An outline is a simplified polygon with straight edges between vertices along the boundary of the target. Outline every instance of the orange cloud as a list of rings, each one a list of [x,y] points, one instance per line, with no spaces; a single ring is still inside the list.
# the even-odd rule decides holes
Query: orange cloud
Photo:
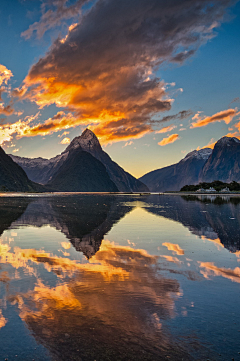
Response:
[[[164,122],[189,116],[191,112],[184,110],[177,115],[160,118],[160,114],[171,109],[173,99],[170,98],[167,90],[168,86],[156,76],[155,70],[164,62],[172,62],[181,64],[195,53],[199,47],[200,43],[204,43],[213,36],[214,28],[223,22],[223,14],[229,6],[229,1],[221,2],[221,8],[218,0],[213,0],[214,6],[208,6],[203,2],[194,0],[186,4],[182,1],[167,3],[163,7],[161,2],[154,0],[144,0],[138,4],[138,15],[134,2],[127,2],[127,17],[123,0],[96,1],[96,5],[90,6],[88,11],[81,16],[81,8],[86,0],[77,1],[68,7],[66,0],[44,3],[41,20],[33,24],[21,35],[29,39],[35,32],[39,38],[49,29],[60,24],[61,20],[79,16],[76,23],[69,27],[67,36],[57,39],[46,54],[32,66],[21,87],[13,91],[12,95],[35,102],[40,108],[54,104],[58,107],[67,109],[75,118],[75,122],[68,119],[57,127],[53,124],[43,124],[45,132],[41,132],[41,128],[37,127],[35,133],[33,129],[28,134],[44,134],[82,124],[89,126],[104,143],[142,137]],[[97,28],[91,25],[98,24]],[[194,18],[189,14],[194,14]]]
[[[39,112],[34,115],[25,117],[24,121],[20,119],[16,122],[11,124],[12,123],[3,124],[5,125],[0,125],[0,145],[7,141],[11,141],[14,134],[18,137],[29,136],[30,136],[29,133],[31,128],[30,123],[38,118],[40,114],[40,112]]]
[[[175,244],[164,242],[166,243],[164,243],[161,245],[167,247],[168,250],[173,251],[173,253],[176,253],[178,255],[184,255],[184,250],[180,248],[181,247],[177,244]]]
[[[240,113],[237,108],[233,109],[229,109],[222,111],[219,112],[211,116],[203,118],[201,117],[200,113],[195,114],[195,115],[192,119],[197,121],[191,124],[191,128],[202,127],[214,122],[219,122],[223,121],[227,124],[229,124],[233,118],[234,117],[240,114]]]
[[[66,137],[65,138],[64,137],[60,143],[63,144],[69,144],[70,142],[70,138]]]
[[[240,140],[240,127],[240,122],[235,125],[233,125],[239,129],[239,131],[234,132],[232,133],[228,133],[225,135],[223,136],[228,137],[234,137]],[[205,146],[201,148],[199,147],[198,146],[197,150],[206,148],[210,148],[213,149],[217,141],[213,141],[214,138],[212,138],[208,144]]]
[[[4,66],[5,65],[0,64],[0,101],[2,101],[2,93],[7,92],[9,92],[9,90],[6,86],[8,82],[13,75],[11,71]],[[13,114],[14,112],[13,105],[11,101],[10,104],[6,105],[4,105],[4,102],[0,102],[0,114],[4,114],[8,116]]]
[[[170,125],[168,126],[167,126],[163,128],[158,131],[154,132],[157,133],[165,133],[169,132],[177,127],[174,125]]]
[[[179,137],[179,135],[177,134],[173,134],[168,137],[164,138],[163,139],[162,141],[158,143],[160,146],[164,146],[171,143],[175,142]]]
[[[206,240],[212,242],[217,245],[217,247],[225,248],[224,247],[224,246],[219,238],[215,238],[215,239],[208,238],[205,236],[201,236],[202,241],[203,240]]]
[[[150,255],[144,250],[136,250],[130,247],[119,246],[109,242],[103,241],[99,251],[93,258],[90,264],[84,264],[68,259],[63,259],[32,250],[15,250],[15,258],[27,265],[32,262],[35,267],[39,262],[50,271],[55,272],[57,277],[65,277],[63,282],[58,282],[52,287],[42,279],[38,279],[33,288],[20,294],[15,287],[17,293],[8,297],[8,301],[18,306],[20,316],[39,341],[47,338],[44,343],[50,351],[55,340],[66,339],[58,344],[58,349],[64,359],[79,359],[79,342],[75,343],[76,339],[81,339],[81,357],[84,353],[86,341],[88,350],[88,340],[94,335],[94,348],[90,347],[96,355],[91,352],[92,359],[100,358],[104,360],[108,358],[115,359],[121,358],[123,350],[127,347],[127,357],[133,360],[136,356],[136,350],[144,348],[149,354],[165,356],[165,349],[169,352],[169,345],[173,352],[173,346],[165,335],[161,319],[171,318],[175,316],[175,300],[181,295],[178,282],[174,279],[167,278],[161,275],[157,266],[157,257]],[[8,251],[6,259],[9,266],[14,261]],[[106,354],[106,346],[103,340],[108,340],[109,347]],[[135,335],[132,342],[126,335]],[[135,345],[132,352],[130,345]],[[179,355],[181,350],[175,353]]]
[[[61,246],[66,250],[67,250],[71,248],[71,243],[69,242],[61,242]]]
[[[6,318],[2,315],[2,310],[0,310],[0,329],[4,327],[5,326],[7,322]]]
[[[209,278],[212,276],[221,276],[225,278],[229,279],[234,282],[240,283],[240,268],[238,267],[232,270],[233,269],[221,268],[217,267],[214,263],[210,262],[199,262],[200,264],[200,268],[202,268],[205,270],[201,270],[201,272],[205,278]]]
[[[111,141],[125,141],[134,138],[139,138],[152,131],[151,120],[150,116],[159,112],[170,110],[172,101],[171,99],[163,100],[166,95],[163,82],[159,82],[157,86],[150,80],[145,82],[146,84],[144,93],[137,90],[129,96],[121,94],[121,90],[117,94],[116,83],[119,88],[124,85],[123,82],[129,82],[134,70],[131,68],[124,68],[113,76],[106,74],[93,81],[85,81],[85,87],[80,84],[70,84],[64,81],[56,81],[55,77],[47,79],[40,76],[34,79],[29,75],[25,80],[25,86],[31,88],[23,97],[37,103],[40,108],[53,104],[55,104],[59,107],[67,107],[73,110],[74,114],[74,120],[68,120],[63,124],[59,124],[58,130],[64,129],[82,124],[91,125],[90,128],[94,131],[97,136],[101,137],[103,143]],[[51,127],[47,124],[49,131],[56,131],[55,124]],[[43,126],[46,130],[46,121]],[[103,80],[105,90],[103,93]],[[116,92],[111,91],[116,88]],[[117,98],[122,97],[121,101]],[[136,77],[138,72],[136,68]]]
[[[6,106],[4,106],[4,103],[0,103],[0,114],[4,114],[8,116],[13,114],[14,112],[14,107],[13,109],[12,104],[10,104]]]
[[[67,131],[65,131],[60,135],[57,136],[60,137],[60,138],[64,136],[69,134],[69,132]]]
[[[162,255],[161,258],[165,258],[168,262],[171,262],[179,265],[179,264],[183,263],[176,257],[164,255]]]
[[[213,149],[216,143],[216,141],[214,141],[214,137],[213,139],[212,137],[208,144],[202,147],[199,147],[198,145],[197,150],[208,148],[209,148]]]
[[[5,86],[13,75],[11,71],[4,66],[5,65],[0,64],[0,87],[3,84],[5,84]]]

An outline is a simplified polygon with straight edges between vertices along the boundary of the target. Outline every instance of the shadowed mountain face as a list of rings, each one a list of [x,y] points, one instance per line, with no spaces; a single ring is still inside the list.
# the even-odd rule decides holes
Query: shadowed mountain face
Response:
[[[0,191],[6,189],[10,191],[33,192],[37,191],[39,192],[44,191],[44,187],[31,181],[27,176],[24,170],[16,163],[12,160],[10,156],[6,154],[0,146]]]
[[[4,231],[9,228],[10,228],[11,224],[21,217],[23,215],[31,201],[29,198],[18,198],[16,197],[12,198],[2,197],[4,198],[0,198],[0,237]]]
[[[240,250],[240,237],[239,233],[240,219],[240,199],[236,198],[204,197],[196,197],[164,196],[155,197],[153,196],[148,196],[146,206],[143,206],[147,211],[159,216],[161,216],[181,223],[193,233],[202,238],[207,238],[220,243],[231,252],[235,252]]]
[[[110,178],[108,174],[104,165],[97,159],[87,152],[78,149],[73,151],[70,151],[68,157],[64,163],[60,167],[56,174],[54,174],[51,180],[48,184],[50,187],[59,191],[74,192],[117,192],[118,189],[114,183]]]
[[[87,258],[91,258],[99,249],[105,234],[109,232],[114,224],[118,222],[122,218],[133,209],[133,206],[125,206],[118,203],[121,198],[109,195],[95,196],[61,197],[39,198],[31,203],[23,215],[17,221],[12,224],[12,228],[22,225],[32,225],[37,227],[41,227],[45,225],[50,225],[65,234],[77,251],[82,252]]]
[[[183,186],[190,185],[195,185],[201,182],[210,183],[217,180],[223,182],[230,183],[233,181],[240,182],[240,141],[234,137],[222,137],[215,145],[213,151],[211,149],[207,148],[191,152],[183,159],[179,163],[160,169],[155,170],[146,174],[138,179],[145,183],[152,192],[179,191]]]
[[[194,151],[187,154],[185,158],[178,163],[161,169],[155,170],[146,174],[138,179],[147,185],[150,191],[156,192],[175,191],[179,191],[184,185],[189,184],[198,184],[199,174],[201,170],[212,151],[211,149],[207,148],[198,151]]]
[[[220,181],[229,183],[233,181],[240,182],[240,142],[237,138],[223,137],[216,143],[212,153],[201,171],[199,176],[199,180],[206,182],[211,182],[215,180],[220,180]]]

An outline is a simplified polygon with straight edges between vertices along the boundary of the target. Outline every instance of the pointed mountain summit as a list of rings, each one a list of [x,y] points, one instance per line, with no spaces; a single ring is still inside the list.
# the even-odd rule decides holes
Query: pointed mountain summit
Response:
[[[81,136],[75,137],[70,144],[62,154],[79,148],[89,153],[100,161],[104,164],[111,179],[116,185],[120,192],[125,192],[137,191],[144,192],[149,191],[145,184],[138,180],[127,172],[111,159],[107,153],[103,151],[98,139],[94,133],[88,128],[84,130]]]
[[[87,128],[80,136],[74,138],[67,148],[59,155],[50,159],[37,158],[33,159],[10,155],[12,159],[24,169],[30,179],[36,182],[56,187],[57,190],[72,191],[94,191],[116,191],[129,192],[133,191],[140,192],[149,191],[147,186],[127,172],[111,159],[107,153],[103,151],[98,139],[91,130]],[[107,172],[108,180],[104,174],[103,169],[99,163],[102,163]],[[97,188],[93,178],[101,183]],[[97,175],[97,169],[102,174],[99,179]],[[102,187],[105,181],[108,187]],[[71,179],[71,188],[69,182]],[[81,190],[79,188],[81,182]],[[89,183],[89,189],[87,185]],[[111,182],[115,185],[114,187]]]
[[[74,149],[81,147],[82,150],[90,153],[93,152],[101,151],[102,149],[98,139],[96,136],[90,129],[86,128],[83,132],[81,136],[75,137],[70,144],[66,149],[64,152],[67,152]]]

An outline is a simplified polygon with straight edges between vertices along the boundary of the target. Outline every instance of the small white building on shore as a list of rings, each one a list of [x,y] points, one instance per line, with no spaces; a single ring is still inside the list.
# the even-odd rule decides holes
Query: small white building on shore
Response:
[[[228,187],[223,188],[220,192],[223,193],[230,193],[231,192]]]
[[[210,187],[210,188],[205,190],[205,192],[210,193],[218,192],[212,187]]]

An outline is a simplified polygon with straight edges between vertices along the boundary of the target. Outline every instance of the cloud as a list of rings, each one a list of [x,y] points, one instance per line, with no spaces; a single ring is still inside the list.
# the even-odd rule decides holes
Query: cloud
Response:
[[[95,354],[91,353],[93,359],[107,359],[110,354],[110,359],[122,359],[123,350],[127,350],[127,359],[134,360],[143,347],[147,354],[166,358],[169,350],[169,344],[173,353],[187,359],[186,355],[177,346],[170,345],[169,341],[163,321],[175,317],[175,302],[182,294],[177,280],[165,276],[160,271],[157,257],[150,255],[144,250],[116,245],[104,240],[99,250],[89,263],[82,263],[66,258],[62,258],[52,255],[41,250],[14,248],[12,253],[8,245],[3,245],[1,256],[2,264],[7,263],[17,270],[21,267],[25,274],[32,274],[37,277],[33,288],[20,292],[18,288],[16,293],[9,296],[7,300],[18,307],[20,317],[26,324],[36,338],[46,345],[49,350],[55,350],[55,341],[66,339],[59,343],[58,349],[64,359],[79,359],[79,343],[75,341],[81,339],[81,353],[87,355],[89,351],[89,341],[95,334],[94,343]],[[54,285],[49,285],[46,278],[39,279],[36,274],[39,264],[49,272],[54,272],[59,281]],[[109,346],[106,353],[106,345],[102,340],[108,340]],[[126,335],[134,334],[132,342]],[[133,346],[133,352],[129,346]]]
[[[64,137],[60,143],[63,144],[69,144],[70,142],[70,138],[66,137],[65,138]]]
[[[179,137],[179,135],[177,134],[173,134],[168,137],[164,138],[163,139],[162,141],[158,143],[160,146],[164,146],[171,143],[175,142]]]
[[[240,102],[240,97],[237,97],[235,98],[231,101],[229,105],[231,105],[231,104],[236,102]]]
[[[2,86],[2,84],[8,85],[7,84],[8,82],[13,75],[11,71],[4,66],[5,65],[0,64],[0,86]]]
[[[4,327],[6,325],[7,321],[7,319],[2,315],[2,311],[0,308],[0,329]]]
[[[64,129],[68,129],[70,127],[74,127],[82,123],[80,122],[70,113],[66,113],[60,110],[57,114],[52,117],[48,118],[44,123],[40,123],[33,126],[29,125],[29,121],[28,123],[22,131],[18,132],[19,137],[20,136],[24,136],[29,137],[39,135],[44,135]]]
[[[13,114],[14,112],[14,107],[13,109],[12,104],[10,104],[6,106],[4,106],[4,103],[0,103],[0,114],[4,114],[8,116]]]
[[[168,262],[172,262],[179,265],[179,264],[183,263],[176,257],[164,255],[161,255],[160,257],[166,259]]]
[[[154,132],[157,133],[165,133],[169,132],[177,127],[174,125],[170,125],[168,126],[167,126],[163,128],[158,131]]]
[[[237,131],[228,133],[225,135],[223,136],[230,137],[236,137],[234,138],[240,139],[240,122],[237,123],[233,125],[235,126],[233,127],[237,128]],[[216,142],[214,138],[212,138],[206,146],[202,147],[203,148],[198,147],[197,150],[206,148],[210,148],[213,149],[217,141]],[[234,130],[234,128],[227,128],[230,130]]]
[[[30,123],[37,119],[39,117],[40,113],[41,112],[37,112],[35,115],[27,116],[23,119],[25,120],[20,119],[16,122],[11,124],[11,123],[0,125],[0,145],[1,145],[5,142],[11,141],[13,137],[15,134],[18,138],[22,137],[27,136],[31,128],[31,127]]]
[[[240,268],[238,267],[237,267],[234,269],[225,268],[221,268],[217,267],[214,263],[210,262],[199,262],[200,266],[200,268],[203,268],[203,270],[201,270],[201,272],[205,278],[209,278],[212,276],[221,276],[225,278],[229,279],[233,282],[235,282],[240,283]]]
[[[162,118],[161,119],[160,121],[161,123],[174,120],[183,120],[187,118],[193,114],[194,113],[190,110],[183,110],[185,111],[180,111],[180,112],[174,115],[169,115]]]
[[[59,133],[58,137],[60,138],[64,136],[69,134],[69,132],[68,131],[64,131],[61,135]]]
[[[123,146],[122,148],[129,146],[135,143],[132,141],[128,141],[130,142],[126,142]]]
[[[88,2],[88,0],[79,0],[70,6],[66,6],[67,0],[56,0],[51,2],[47,1],[42,3],[41,8],[42,15],[39,21],[34,23],[35,24],[30,25],[28,29],[20,34],[27,39],[28,39],[34,35],[32,34],[36,34],[37,38],[41,38],[48,30],[57,26],[61,25],[62,21],[65,20],[79,17],[81,13],[81,9],[84,3]]]
[[[5,142],[12,140],[14,134],[17,138],[38,136],[39,135],[44,136],[48,134],[72,127],[75,127],[81,124],[83,124],[82,121],[76,118],[70,113],[66,113],[60,110],[56,115],[47,119],[44,123],[32,124],[32,122],[37,120],[40,115],[40,112],[34,115],[25,117],[24,120],[20,119],[14,123],[7,123],[0,126],[0,145]],[[69,139],[68,137],[64,139]]]
[[[199,46],[214,36],[214,28],[224,22],[224,15],[228,7],[233,3],[229,0],[191,0],[175,0],[168,2],[161,0],[134,0],[130,2],[126,0],[97,0],[88,11],[84,13],[76,26],[70,29],[66,38],[56,40],[44,57],[31,67],[22,87],[15,89],[15,96],[35,102],[41,107],[54,104],[71,112],[77,120],[77,124],[86,123],[92,126],[92,130],[102,138],[102,142],[126,140],[133,138],[139,138],[148,133],[153,131],[152,126],[174,118],[158,118],[162,112],[170,110],[173,101],[168,94],[167,85],[155,75],[155,71],[162,63],[171,62],[181,64],[195,53]],[[28,37],[36,30],[39,37],[49,28],[49,24],[57,25],[67,15],[66,0],[55,2],[57,10],[53,13],[44,7],[43,16],[39,23],[33,25],[31,29],[23,35]],[[176,119],[182,119],[188,115],[184,110]],[[69,127],[76,124],[69,119]],[[75,5],[80,6],[78,0]]]
[[[14,110],[12,105],[12,101],[9,105],[4,105],[3,99],[2,98],[2,94],[9,91],[8,87],[6,87],[9,81],[13,75],[11,71],[4,66],[5,65],[0,64],[0,102],[1,100],[0,107],[0,114],[4,114],[8,116],[13,114]]]
[[[174,244],[165,242],[166,243],[164,243],[161,245],[167,247],[167,249],[178,255],[184,255],[184,250],[182,249],[181,248],[178,244]]]
[[[198,145],[197,150],[208,148],[209,148],[213,149],[217,141],[216,142],[214,138],[211,138],[211,139],[208,144],[200,148]]]
[[[223,121],[227,124],[229,124],[235,116],[239,115],[240,113],[237,108],[233,109],[229,109],[222,111],[219,112],[211,116],[202,118],[200,112],[194,115],[193,120],[197,120],[196,121],[191,124],[191,128],[202,127],[214,122],[219,122]]]

